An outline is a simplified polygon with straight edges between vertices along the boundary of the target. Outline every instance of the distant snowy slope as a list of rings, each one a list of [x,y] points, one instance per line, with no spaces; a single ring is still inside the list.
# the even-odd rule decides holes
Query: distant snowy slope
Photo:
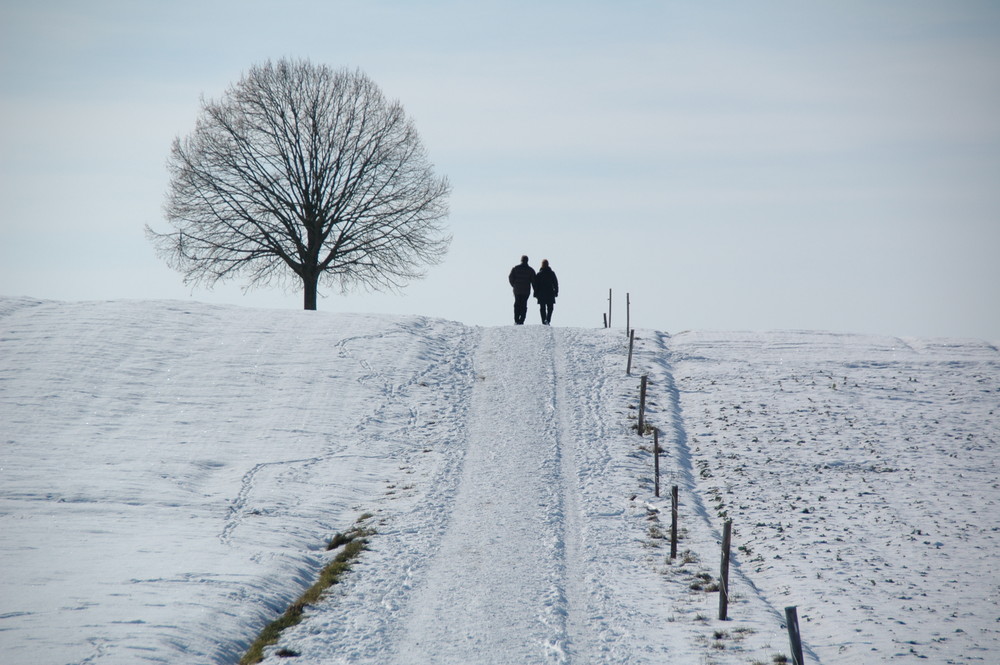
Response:
[[[627,344],[623,331],[527,327],[481,328],[421,317],[260,310],[174,302],[65,303],[0,297],[0,633],[0,664],[234,663],[259,629],[283,610],[331,557],[324,544],[367,512],[379,531],[346,579],[279,643],[300,657],[266,662],[387,664],[578,663],[748,665],[788,651],[781,617],[785,605],[799,606],[808,663],[1000,663],[1000,525],[996,510],[1000,495],[1000,352],[988,343],[969,340],[905,340],[806,332],[724,333],[639,331],[632,377],[625,374]],[[716,621],[719,534],[727,516],[735,525],[731,621]],[[661,430],[663,498],[653,496],[652,442],[634,431],[640,373],[650,376],[648,420]],[[668,561],[669,485],[681,487],[682,558]]]

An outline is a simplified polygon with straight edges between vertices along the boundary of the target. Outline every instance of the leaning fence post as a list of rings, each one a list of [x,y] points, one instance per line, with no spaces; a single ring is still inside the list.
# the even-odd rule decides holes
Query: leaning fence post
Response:
[[[719,616],[719,620],[726,620],[728,613],[729,589],[729,575],[731,532],[732,521],[727,519],[724,525],[720,579]]]
[[[655,497],[660,497],[660,471],[659,456],[660,450],[658,440],[659,428],[653,428],[654,440],[654,483]]]
[[[634,341],[634,330],[631,330],[629,336],[629,346],[627,368],[627,375],[631,376],[631,370],[633,353]]]
[[[797,606],[785,607],[787,630],[788,630],[794,665],[804,665],[803,655],[797,615]]]
[[[647,375],[642,375],[641,379],[640,394],[640,401],[638,419],[638,432],[639,436],[643,436],[643,432],[645,425],[644,421],[645,415],[645,406],[647,387]]]
[[[673,484],[671,492],[672,496],[671,505],[671,547],[670,556],[671,560],[676,559],[677,555],[677,547],[678,515],[679,511],[678,502],[678,486]]]

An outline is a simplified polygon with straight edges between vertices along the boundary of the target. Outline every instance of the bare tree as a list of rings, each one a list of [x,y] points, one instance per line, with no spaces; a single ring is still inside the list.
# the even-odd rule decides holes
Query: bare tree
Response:
[[[445,178],[435,176],[416,130],[398,102],[386,100],[378,86],[360,71],[334,70],[305,61],[282,60],[253,67],[217,101],[204,101],[193,133],[174,142],[168,164],[171,178],[164,213],[173,231],[161,234],[146,226],[146,233],[168,265],[184,274],[184,283],[209,285],[238,276],[248,278],[245,289],[273,284],[287,288],[302,282],[305,309],[316,309],[319,284],[334,285],[344,292],[356,287],[372,290],[395,290],[424,275],[423,266],[440,263],[451,241],[444,228],[450,186]]]

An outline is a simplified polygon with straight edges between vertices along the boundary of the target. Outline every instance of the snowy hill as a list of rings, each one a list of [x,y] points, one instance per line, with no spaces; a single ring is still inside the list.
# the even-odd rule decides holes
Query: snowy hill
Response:
[[[632,376],[625,375],[627,341],[622,331],[526,327],[481,328],[428,318],[256,310],[171,302],[64,303],[0,297],[0,662],[11,664],[235,663],[256,633],[302,591],[331,557],[325,543],[367,512],[378,532],[350,572],[280,643],[300,663],[608,663],[747,664],[789,653],[782,610],[797,605],[809,663],[1000,663],[1000,523],[996,510],[1000,492],[1000,350],[974,340],[907,340],[808,332],[724,333],[639,331]],[[669,499],[654,497],[652,443],[634,432],[640,373],[649,375],[648,421],[661,431],[661,484],[680,487],[681,557],[669,561]],[[719,543],[724,518],[734,522],[730,620],[717,621]]]

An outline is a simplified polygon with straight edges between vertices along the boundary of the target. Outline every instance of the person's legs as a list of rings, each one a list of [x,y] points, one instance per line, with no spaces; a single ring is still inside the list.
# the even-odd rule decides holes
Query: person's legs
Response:
[[[549,303],[544,306],[545,307],[545,311],[543,315],[545,325],[551,324],[552,313],[554,308],[554,303]]]
[[[543,325],[547,323],[546,313],[546,309],[547,305],[544,303],[540,303],[539,306],[540,310],[541,322]]]
[[[515,324],[520,325],[524,323],[527,313],[527,301],[530,294],[515,294],[514,312]]]

